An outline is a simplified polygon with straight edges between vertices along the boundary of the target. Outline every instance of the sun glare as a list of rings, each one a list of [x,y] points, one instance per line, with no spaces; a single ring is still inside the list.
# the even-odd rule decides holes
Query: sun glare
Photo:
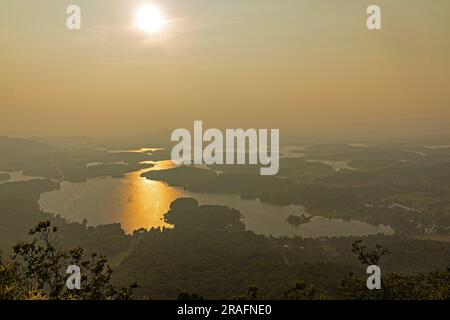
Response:
[[[163,31],[164,27],[168,22],[161,11],[157,6],[150,4],[145,4],[138,8],[135,19],[136,26],[140,29],[148,33],[154,34]]]

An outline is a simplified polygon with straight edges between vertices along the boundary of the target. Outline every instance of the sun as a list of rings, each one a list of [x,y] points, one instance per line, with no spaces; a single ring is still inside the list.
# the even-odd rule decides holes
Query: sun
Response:
[[[159,33],[163,30],[165,26],[168,22],[161,11],[157,6],[150,4],[145,4],[138,8],[136,12],[135,21],[136,26],[140,29],[148,33],[153,34]]]

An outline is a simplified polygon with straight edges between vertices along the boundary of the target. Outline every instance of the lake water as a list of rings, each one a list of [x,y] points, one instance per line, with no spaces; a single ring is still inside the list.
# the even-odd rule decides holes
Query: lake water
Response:
[[[41,207],[45,211],[60,215],[72,221],[80,222],[84,219],[88,219],[88,225],[94,225],[120,223],[125,232],[129,233],[140,228],[164,227],[169,228],[174,227],[164,222],[164,215],[168,210],[171,202],[178,198],[185,197],[195,198],[202,204],[208,204],[225,205],[239,210],[242,214],[247,228],[259,234],[278,236],[292,236],[297,235],[305,237],[334,236],[347,236],[351,235],[360,236],[379,233],[391,234],[395,232],[389,226],[376,226],[358,221],[344,221],[340,219],[330,219],[322,217],[313,217],[310,222],[297,227],[289,225],[286,220],[290,214],[298,215],[307,214],[303,207],[294,205],[282,207],[263,203],[258,200],[242,200],[238,194],[204,194],[188,192],[182,189],[169,186],[163,182],[149,180],[140,176],[144,172],[148,170],[159,170],[173,167],[172,161],[160,161],[152,168],[128,174],[121,178],[106,177],[91,179],[82,183],[63,182],[60,189],[42,194],[39,201]]]
[[[14,182],[31,181],[29,180],[39,179],[39,177],[31,176],[24,175],[22,171],[16,171],[14,172],[0,172],[1,173],[5,173],[9,174],[10,178],[7,180],[0,182],[1,183]]]

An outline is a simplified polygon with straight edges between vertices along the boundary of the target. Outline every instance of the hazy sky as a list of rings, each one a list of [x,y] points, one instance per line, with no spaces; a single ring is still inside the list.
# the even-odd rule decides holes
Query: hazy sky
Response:
[[[154,128],[192,127],[192,120],[204,120],[206,127],[253,127],[286,128],[325,133],[384,129],[389,125],[414,128],[420,122],[450,126],[450,94],[450,1],[446,0],[226,0],[0,0],[0,135],[85,135],[149,131]],[[170,22],[160,34],[148,35],[134,25],[136,8],[147,2],[158,6]],[[382,9],[382,31],[369,31],[366,27],[366,9],[369,4],[379,4]],[[71,4],[80,5],[82,12],[82,27],[80,31],[66,30],[66,7]]]

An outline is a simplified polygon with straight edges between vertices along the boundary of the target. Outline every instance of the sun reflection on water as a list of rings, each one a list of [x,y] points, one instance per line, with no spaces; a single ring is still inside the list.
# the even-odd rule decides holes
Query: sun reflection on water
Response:
[[[164,215],[169,209],[170,204],[176,199],[184,196],[183,190],[168,186],[165,182],[149,180],[141,176],[144,172],[159,170],[164,170],[176,167],[171,160],[159,161],[155,163],[154,167],[142,170],[126,175],[124,179],[124,183],[127,187],[123,189],[123,195],[120,197],[127,200],[127,204],[121,214],[120,221],[125,232],[130,233],[140,228],[150,229],[151,228],[170,228],[174,227],[164,221]]]

